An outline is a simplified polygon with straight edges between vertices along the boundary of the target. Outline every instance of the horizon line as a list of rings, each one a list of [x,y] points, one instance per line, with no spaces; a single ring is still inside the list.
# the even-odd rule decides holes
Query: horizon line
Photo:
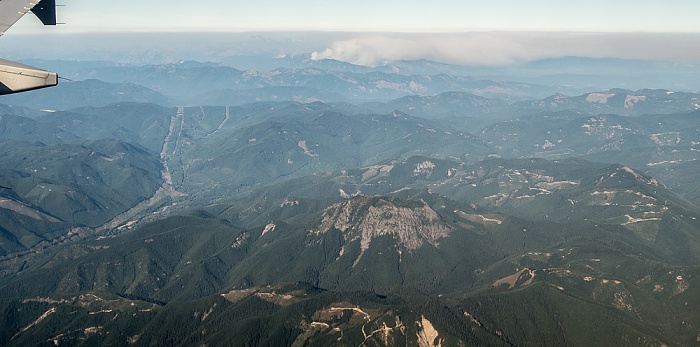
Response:
[[[133,30],[77,31],[62,31],[57,29],[55,30],[35,30],[10,33],[14,36],[19,35],[75,34],[92,34],[96,35],[111,34],[210,34],[236,34],[259,33],[284,34],[374,34],[397,35],[446,35],[479,34],[499,33],[508,34],[593,34],[616,35],[644,34],[667,35],[700,35],[700,32],[684,31],[604,31],[582,30],[479,30],[451,31],[401,31],[361,30],[356,31],[348,30],[324,30],[310,29],[306,30],[298,29],[293,30],[273,29],[229,30],[228,29],[194,30],[160,30],[138,29]]]

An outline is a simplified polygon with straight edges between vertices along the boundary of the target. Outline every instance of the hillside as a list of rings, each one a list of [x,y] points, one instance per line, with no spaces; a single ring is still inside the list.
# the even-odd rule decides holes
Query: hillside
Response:
[[[198,343],[217,345],[246,346],[251,340],[256,345],[324,346],[328,345],[351,346],[363,343],[375,345],[480,345],[503,346],[538,343],[543,337],[529,322],[545,327],[547,342],[580,345],[591,343],[624,343],[628,341],[643,341],[650,344],[675,344],[687,341],[682,339],[667,340],[656,330],[644,326],[625,314],[561,294],[556,288],[540,287],[536,295],[529,288],[509,295],[492,295],[446,304],[414,292],[398,291],[381,295],[365,292],[342,293],[322,290],[303,284],[282,284],[228,292],[199,300],[164,305],[97,292],[88,292],[67,296],[28,299],[22,302],[6,302],[1,309],[12,314],[3,317],[12,325],[29,329],[16,333],[4,333],[0,339],[9,346],[45,343],[39,336],[48,336],[49,341],[61,344],[112,344],[147,345],[167,342],[177,346]],[[568,310],[572,307],[590,314],[562,318],[555,322],[531,318],[547,316],[560,310]],[[513,312],[512,305],[525,299],[535,304]],[[69,316],[77,318],[68,324],[72,331],[66,334],[62,327]],[[554,303],[546,306],[537,303],[546,301]],[[41,334],[31,334],[31,330],[41,330]],[[500,316],[494,321],[493,313]]]
[[[187,193],[200,194],[204,187],[218,187],[223,192],[233,189],[271,183],[279,180],[308,175],[321,171],[372,164],[384,160],[419,155],[442,157],[459,157],[464,160],[479,159],[490,150],[470,134],[449,132],[430,125],[423,120],[398,113],[383,115],[348,115],[331,111],[315,111],[305,110],[298,114],[299,104],[284,109],[285,117],[273,117],[250,126],[235,126],[235,120],[195,143],[179,143],[181,152],[182,172],[175,172],[176,181],[182,180],[182,190]]]
[[[700,126],[700,119],[698,111],[678,113],[629,117],[614,115],[585,115],[579,112],[564,111],[543,115],[536,114],[494,124],[483,129],[478,136],[504,157],[536,157],[552,159],[579,157],[591,160],[612,163],[620,163],[636,169],[645,174],[656,178],[671,189],[697,202],[697,192],[699,187],[693,177],[698,168],[697,145],[700,141],[697,130]]]
[[[683,91],[606,89],[566,96],[562,87],[444,74],[452,67],[428,61],[387,62],[373,68],[332,61],[313,61],[302,55],[252,62],[240,57],[227,63],[186,61],[142,66],[112,63],[60,64],[81,79],[49,94],[4,100],[0,108],[0,310],[0,345],[138,345],[343,346],[592,345],[694,346],[700,336],[696,279],[700,274],[700,185],[697,179],[700,125],[697,94]],[[280,61],[288,65],[257,72],[231,66],[250,64],[266,66]],[[541,70],[557,70],[556,62],[542,62]],[[510,72],[484,68],[494,75]],[[529,76],[533,80],[562,77]]]
[[[3,189],[0,196],[4,218],[0,222],[5,240],[1,246],[3,253],[10,250],[17,251],[30,248],[44,241],[51,241],[58,238],[71,238],[72,234],[84,232],[79,227],[97,227],[152,195],[161,184],[160,166],[153,156],[143,149],[126,143],[111,140],[87,141],[80,144],[61,144],[47,145],[40,143],[6,142],[0,151],[4,164],[0,171],[0,181],[11,190]]]
[[[156,302],[153,313],[138,313],[152,324],[208,312],[237,317],[247,316],[250,305],[269,307],[256,315],[255,321],[270,327],[266,339],[278,339],[283,330],[288,344],[298,340],[319,343],[341,331],[352,344],[374,325],[405,328],[385,332],[388,339],[419,337],[429,324],[442,342],[524,344],[541,339],[528,331],[534,326],[560,324],[560,329],[549,329],[550,340],[583,343],[591,331],[604,326],[597,338],[604,344],[631,338],[670,344],[685,343],[696,336],[682,327],[697,317],[694,310],[673,306],[693,297],[700,245],[696,207],[629,168],[579,161],[491,160],[468,165],[417,157],[384,166],[376,166],[299,179],[251,193],[250,197],[154,222],[119,237],[82,242],[63,248],[44,260],[38,260],[20,274],[4,279],[3,298],[75,295],[92,291],[119,293],[123,296]],[[217,323],[208,330],[216,341],[224,341],[228,325],[245,335],[261,331],[243,323]],[[323,317],[335,311],[369,312],[365,330],[358,331],[351,312],[342,314],[349,323]],[[380,179],[403,185],[407,188],[375,196],[346,192],[388,188],[372,184]],[[50,316],[59,321],[38,326],[62,325],[59,310],[70,310],[71,300],[64,304],[45,302],[36,315],[55,309]],[[547,217],[535,208],[568,199],[575,200],[576,214],[567,209],[547,209]],[[499,203],[492,193],[498,187],[511,191],[522,204]],[[299,281],[332,291],[327,293],[308,287],[300,292],[277,285]],[[80,330],[96,327],[109,331],[123,322],[79,324]],[[588,317],[607,316],[585,321],[565,317],[576,306]],[[132,334],[147,339],[154,331],[131,328]],[[506,306],[526,305],[514,315]],[[606,321],[623,320],[626,325],[605,325]],[[412,291],[429,294],[423,298],[408,294]],[[204,329],[199,323],[187,329]],[[160,308],[158,302],[174,303]],[[610,218],[625,214],[629,219]],[[108,336],[98,332],[93,339]],[[169,327],[156,330],[164,335]],[[528,190],[540,193],[527,196]]]

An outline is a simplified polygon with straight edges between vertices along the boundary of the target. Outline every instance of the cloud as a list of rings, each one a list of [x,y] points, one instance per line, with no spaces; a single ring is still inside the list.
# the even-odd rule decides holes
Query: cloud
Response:
[[[700,62],[700,50],[688,42],[698,42],[699,34],[604,33],[497,32],[477,32],[460,34],[358,34],[358,37],[335,41],[325,50],[313,52],[312,59],[324,59],[329,58],[361,65],[374,66],[385,61],[426,59],[458,64],[498,66],[549,58],[572,56],[603,58],[612,57],[616,58],[686,62]]]

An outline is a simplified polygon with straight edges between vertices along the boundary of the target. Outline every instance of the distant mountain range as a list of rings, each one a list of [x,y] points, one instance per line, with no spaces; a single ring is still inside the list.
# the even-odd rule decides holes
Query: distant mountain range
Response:
[[[63,102],[46,103],[54,109],[68,104],[77,106],[81,100],[85,106],[95,103],[131,101],[165,103],[175,99],[181,105],[239,105],[256,101],[312,101],[308,98],[316,98],[320,101],[367,100],[388,100],[415,94],[433,95],[451,91],[468,92],[487,97],[497,97],[509,100],[520,100],[547,96],[559,92],[574,91],[568,88],[515,82],[499,79],[486,79],[444,74],[419,74],[405,75],[392,70],[385,71],[370,69],[338,69],[332,64],[316,63],[299,68],[281,66],[270,71],[240,70],[225,64],[215,63],[182,62],[169,64],[137,66],[94,63],[81,64],[49,61],[32,63],[63,72],[63,76],[77,82],[62,82],[58,87],[33,93],[51,99],[53,95],[62,96]],[[12,104],[37,106],[25,97],[16,96]],[[112,84],[94,85],[98,82],[83,82],[96,79]],[[299,97],[299,91],[305,91],[308,95]],[[90,97],[98,94],[102,97]],[[256,96],[252,90],[259,92]]]
[[[2,98],[2,102],[17,106],[29,107],[34,109],[55,111],[87,106],[105,106],[113,103],[126,102],[153,103],[163,105],[170,105],[173,101],[159,93],[145,87],[128,82],[114,83],[108,83],[93,79],[73,82],[71,81],[61,82],[59,86],[50,89],[38,90],[31,93],[8,95]]]
[[[542,112],[554,112],[564,110],[574,110],[586,112],[595,115],[607,113],[621,115],[666,114],[700,109],[700,95],[694,93],[674,92],[663,90],[646,90],[632,91],[620,89],[612,89],[603,92],[587,93],[583,95],[571,97],[559,94],[537,101],[528,101],[516,103],[510,106],[520,112]]]

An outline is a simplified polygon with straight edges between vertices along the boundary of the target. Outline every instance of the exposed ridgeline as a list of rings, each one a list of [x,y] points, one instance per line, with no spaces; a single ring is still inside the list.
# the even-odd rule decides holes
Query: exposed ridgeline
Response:
[[[442,221],[439,215],[423,201],[423,206],[410,203],[388,199],[359,196],[328,207],[324,212],[323,219],[319,228],[310,232],[316,235],[328,233],[332,229],[339,230],[343,235],[346,244],[359,239],[361,252],[352,265],[357,265],[365,251],[369,248],[373,238],[387,235],[397,239],[397,243],[403,249],[410,251],[420,248],[426,243],[438,247],[438,240],[449,235],[452,229]],[[342,248],[339,255],[343,256],[346,249]]]

